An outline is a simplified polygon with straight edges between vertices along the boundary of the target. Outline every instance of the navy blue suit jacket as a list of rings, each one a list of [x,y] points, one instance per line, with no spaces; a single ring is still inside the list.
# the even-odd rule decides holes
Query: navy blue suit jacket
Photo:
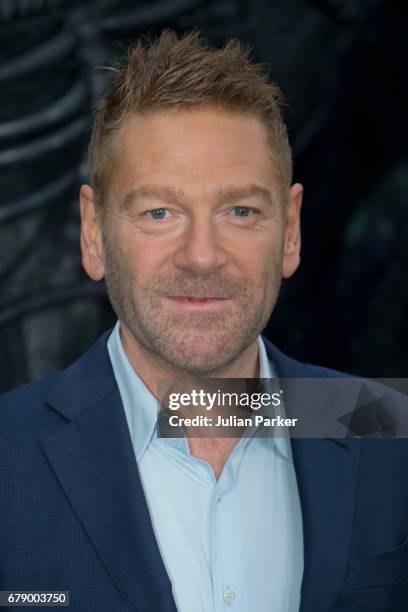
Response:
[[[67,369],[3,395],[0,399],[0,590],[49,590],[70,591],[70,610],[75,611],[116,612],[176,612],[171,586],[156,542],[131,443],[125,415],[106,347],[108,331],[80,359]],[[304,531],[304,574],[302,583],[300,612],[408,611],[408,440],[352,438],[340,439],[291,439],[301,503]],[[336,372],[300,363],[286,356],[266,340],[267,351],[280,377],[318,378],[341,376]],[[326,397],[323,402],[329,407],[334,398]]]

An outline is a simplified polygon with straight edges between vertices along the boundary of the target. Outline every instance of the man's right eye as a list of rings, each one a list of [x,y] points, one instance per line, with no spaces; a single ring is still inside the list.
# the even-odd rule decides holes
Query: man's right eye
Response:
[[[153,209],[145,212],[144,214],[154,220],[160,220],[166,218],[166,213],[169,213],[168,209],[164,208],[159,208],[157,209]]]

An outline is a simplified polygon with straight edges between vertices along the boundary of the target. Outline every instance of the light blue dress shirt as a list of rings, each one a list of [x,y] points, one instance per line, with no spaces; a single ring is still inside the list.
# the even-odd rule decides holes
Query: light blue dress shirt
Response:
[[[303,535],[300,503],[289,438],[283,437],[246,437],[239,440],[228,459],[217,482],[210,463],[190,455],[186,438],[158,438],[156,434],[157,418],[157,402],[128,361],[121,341],[118,321],[108,341],[108,350],[124,407],[135,454],[157,541],[172,587],[178,612],[298,612],[303,566]],[[260,378],[272,378],[274,373],[263,342],[259,335]]]

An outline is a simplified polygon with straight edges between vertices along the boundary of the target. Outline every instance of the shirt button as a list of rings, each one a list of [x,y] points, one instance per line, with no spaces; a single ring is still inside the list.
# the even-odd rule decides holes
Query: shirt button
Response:
[[[224,590],[223,596],[226,603],[231,604],[235,599],[235,593],[228,585]]]

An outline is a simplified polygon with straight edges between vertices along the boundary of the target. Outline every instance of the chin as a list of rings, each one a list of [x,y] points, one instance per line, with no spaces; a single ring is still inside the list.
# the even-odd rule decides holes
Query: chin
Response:
[[[177,369],[188,375],[193,377],[198,376],[208,376],[213,372],[217,372],[221,370],[224,364],[220,364],[219,362],[211,362],[213,363],[205,362],[190,362],[177,363],[173,362],[173,365],[177,367]]]
[[[184,347],[179,347],[176,354],[174,351],[166,356],[167,360],[173,364],[177,369],[192,375],[204,375],[209,374],[214,371],[220,371],[230,363],[237,356],[235,352],[230,354],[225,353],[224,347],[220,347],[218,351],[213,345],[206,347],[208,350],[188,350]]]

